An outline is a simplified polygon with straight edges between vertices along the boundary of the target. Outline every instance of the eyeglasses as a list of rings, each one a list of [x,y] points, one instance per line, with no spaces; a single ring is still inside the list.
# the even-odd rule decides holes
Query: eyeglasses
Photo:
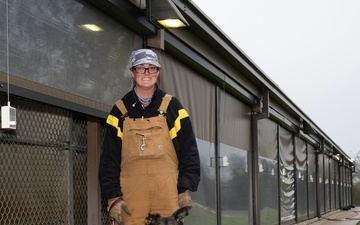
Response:
[[[132,67],[132,70],[135,71],[140,74],[144,74],[146,71],[147,70],[149,74],[153,74],[159,71],[159,68],[157,67],[147,67],[149,68],[141,67]]]

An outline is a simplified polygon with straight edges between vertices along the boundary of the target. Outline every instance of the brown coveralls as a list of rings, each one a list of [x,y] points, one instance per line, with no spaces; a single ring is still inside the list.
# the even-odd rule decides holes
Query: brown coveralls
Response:
[[[170,216],[179,208],[178,201],[177,183],[178,175],[178,161],[172,141],[169,134],[169,130],[166,122],[166,118],[163,114],[166,110],[171,99],[171,95],[165,95],[159,109],[160,113],[158,116],[149,118],[131,118],[125,117],[123,128],[122,157],[121,166],[120,184],[122,188],[123,198],[132,212],[132,215],[123,214],[125,225],[143,225],[146,216],[150,213],[158,213],[162,216]],[[118,105],[124,116],[126,114],[126,109],[124,105]]]

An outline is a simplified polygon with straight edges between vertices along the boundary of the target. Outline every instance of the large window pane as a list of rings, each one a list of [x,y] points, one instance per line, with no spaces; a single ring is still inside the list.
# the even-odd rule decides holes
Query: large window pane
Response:
[[[329,174],[330,158],[326,155],[324,155],[324,177],[325,175],[324,183],[325,193],[324,191],[325,199],[325,212],[326,212],[330,211],[330,198],[331,200],[330,191],[330,172]]]
[[[251,201],[249,192],[250,184],[248,169],[249,165],[251,169],[251,164],[248,163],[248,157],[249,152],[244,150],[238,149],[221,143],[221,161],[220,174],[221,180],[220,184],[221,192],[221,205],[222,225],[245,224],[249,224],[249,212],[251,205],[250,203]]]
[[[249,174],[247,169],[250,165],[248,160],[250,151],[251,141],[250,137],[251,133],[250,126],[251,122],[250,117],[250,113],[251,109],[246,105],[231,95],[222,90],[220,93],[220,146],[220,177],[221,199],[221,216],[222,225],[245,224],[249,224],[250,198],[249,190],[250,186]]]
[[[281,220],[281,224],[294,224],[296,215],[295,214],[295,181],[294,158],[294,148],[293,144],[292,133],[288,131],[281,127],[280,126],[279,139],[279,157],[280,163],[279,161],[280,168],[279,172],[280,178],[280,198]]]
[[[309,193],[308,197],[309,207],[309,211],[308,213],[310,218],[314,218],[316,215],[317,202],[316,181],[316,154],[313,146],[309,144],[307,144],[308,158],[308,189]]]
[[[325,213],[325,187],[324,182],[325,184],[324,167],[324,155],[322,154],[318,154],[318,169],[319,167],[318,174],[318,187],[320,191],[319,192],[319,201],[320,213],[323,214]]]
[[[210,82],[199,75],[195,75],[193,70],[170,55],[164,52],[157,52],[161,62],[161,71],[159,84],[162,89],[166,92],[173,95],[179,99],[190,116],[194,131],[197,138],[197,142],[200,155],[201,167],[201,180],[197,192],[192,192],[191,197],[194,202],[194,206],[186,220],[186,224],[192,225],[205,224],[214,225],[217,223],[216,181],[215,152],[215,86]]]
[[[279,189],[278,170],[279,172],[278,163],[278,145],[277,136],[278,132],[277,129],[278,125],[274,122],[268,119],[263,119],[258,121],[259,155],[259,176],[258,181],[259,187],[259,197],[260,217],[260,221],[262,225],[267,225],[278,224],[279,220]]]
[[[296,204],[298,221],[302,221],[308,218],[308,200],[307,196],[308,196],[307,180],[308,176],[307,169],[307,159],[306,142],[301,139],[297,137],[295,139],[296,171],[296,188],[297,196],[296,200],[297,200]]]
[[[197,142],[200,154],[201,168],[201,181],[198,188],[198,191],[190,194],[194,203],[194,207],[192,208],[190,213],[188,217],[186,217],[186,225],[197,225],[201,224],[216,225],[216,202],[215,198],[216,194],[216,177],[215,166],[211,163],[210,159],[214,157],[209,157],[209,154],[213,156],[215,151],[214,144],[197,138]]]
[[[335,182],[335,167],[336,161],[334,159],[330,159],[330,164],[329,162],[330,168],[330,188],[331,194],[330,192],[331,200],[330,199],[331,206],[331,210],[332,210],[336,209],[335,204],[335,187],[336,189]]]
[[[60,1],[38,0],[15,0],[9,2],[9,56],[10,74],[38,83],[105,103],[112,104],[120,98],[123,94],[129,90],[131,83],[127,77],[130,52],[135,48],[141,46],[141,39],[120,24],[85,1],[64,0]],[[95,24],[104,30],[97,32],[86,30],[80,26],[84,24]],[[0,32],[0,52],[5,53],[5,32]],[[5,13],[0,13],[0,29],[4,31]],[[5,60],[0,60],[0,71],[5,71]],[[4,2],[0,2],[1,12],[5,12]]]

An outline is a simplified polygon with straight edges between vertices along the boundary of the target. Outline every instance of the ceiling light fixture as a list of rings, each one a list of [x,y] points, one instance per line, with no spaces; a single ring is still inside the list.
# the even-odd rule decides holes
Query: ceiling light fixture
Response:
[[[161,28],[177,28],[189,26],[189,24],[181,13],[177,8],[175,4],[170,0],[148,0],[148,17],[150,21],[151,21]]]
[[[104,31],[102,28],[95,24],[83,24],[78,26],[81,28],[89,31],[97,32]]]

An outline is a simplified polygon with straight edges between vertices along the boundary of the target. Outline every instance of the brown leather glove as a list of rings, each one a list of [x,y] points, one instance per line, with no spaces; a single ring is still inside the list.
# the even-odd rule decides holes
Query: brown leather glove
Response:
[[[178,203],[180,208],[186,206],[193,207],[193,205],[191,199],[190,192],[191,191],[187,190],[184,192],[179,194],[178,197]]]
[[[118,225],[124,225],[123,217],[122,216],[124,211],[129,215],[131,215],[131,211],[127,206],[125,202],[121,197],[116,197],[118,198],[113,198],[108,200],[108,209],[110,217],[114,219]]]

